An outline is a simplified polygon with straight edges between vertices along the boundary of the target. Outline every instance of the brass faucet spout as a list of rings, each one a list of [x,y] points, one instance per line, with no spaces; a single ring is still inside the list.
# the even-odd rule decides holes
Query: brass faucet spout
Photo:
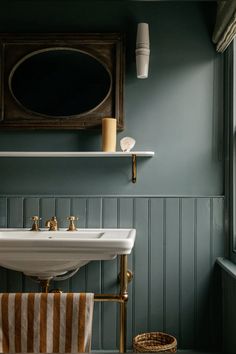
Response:
[[[47,220],[45,223],[45,227],[50,227],[50,220]]]
[[[46,221],[45,224],[46,227],[49,227],[49,231],[58,231],[59,227],[58,229],[58,222],[56,216],[53,216],[51,219]]]

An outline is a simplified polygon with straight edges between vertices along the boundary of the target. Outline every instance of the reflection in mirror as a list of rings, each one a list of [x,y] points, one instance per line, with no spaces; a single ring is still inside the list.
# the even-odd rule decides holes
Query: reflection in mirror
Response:
[[[9,84],[10,90],[13,96],[18,103],[29,111],[51,117],[67,117],[82,114],[93,110],[103,103],[109,94],[111,89],[111,76],[107,68],[99,61],[85,52],[70,48],[47,48],[47,49],[36,51],[25,57],[16,64],[12,70],[9,77]]]

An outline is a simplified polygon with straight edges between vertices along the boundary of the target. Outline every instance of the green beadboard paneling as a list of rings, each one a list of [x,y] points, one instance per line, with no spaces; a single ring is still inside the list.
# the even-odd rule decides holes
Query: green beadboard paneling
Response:
[[[194,253],[195,245],[194,241],[195,229],[195,217],[196,213],[195,206],[195,202],[194,198],[182,198],[180,206],[180,245],[181,243],[180,252],[180,271],[181,275],[180,280],[180,310],[181,316],[180,321],[181,325],[179,331],[180,329],[180,337],[183,342],[184,347],[190,347],[194,340],[195,322],[191,319],[195,319],[195,309],[194,305],[195,297],[195,272]]]

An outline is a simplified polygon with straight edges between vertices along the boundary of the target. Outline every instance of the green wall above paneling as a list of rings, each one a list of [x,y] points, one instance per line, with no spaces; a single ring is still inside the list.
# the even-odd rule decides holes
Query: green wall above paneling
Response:
[[[99,32],[120,31],[125,33],[126,37],[125,116],[126,129],[118,135],[118,142],[124,135],[136,138],[136,150],[155,150],[155,158],[142,160],[138,165],[138,181],[136,185],[130,183],[130,162],[118,159],[1,159],[0,193],[17,194],[91,194],[206,195],[217,195],[223,193],[222,168],[222,138],[223,134],[222,93],[222,56],[217,55],[211,42],[212,25],[214,17],[215,4],[211,2],[202,3],[192,2],[117,2],[33,1],[11,1],[0,3],[0,32]],[[52,131],[5,132],[0,131],[0,150],[100,150],[101,142],[100,132]],[[137,80],[135,72],[135,50],[136,23],[146,21],[150,26],[151,53],[150,62],[150,77],[146,80]]]
[[[130,182],[131,168],[129,159],[86,159],[0,158],[0,227],[28,227],[31,215],[38,213],[44,219],[56,214],[64,227],[65,217],[72,213],[80,216],[80,227],[135,227],[138,233],[135,248],[129,258],[129,266],[135,273],[134,281],[129,285],[128,326],[128,345],[130,349],[132,337],[141,332],[161,330],[177,336],[179,348],[219,349],[221,340],[221,322],[216,294],[219,287],[213,276],[213,267],[216,257],[224,255],[224,196],[214,197],[223,193],[223,56],[217,54],[211,41],[216,5],[212,2],[146,1],[34,1],[0,1],[0,32],[124,32],[126,37],[125,112],[125,130],[118,134],[118,142],[124,135],[136,138],[136,150],[155,150],[155,157],[138,161],[138,180],[135,185]],[[101,150],[101,135],[99,131],[50,131],[6,132],[0,131],[0,150],[65,150],[72,151]],[[75,277],[60,284],[63,290],[105,292],[113,292],[116,288],[117,260],[105,262],[92,262],[81,269]],[[109,304],[95,307],[94,322],[93,349],[114,350],[118,341],[116,327],[118,316],[116,305]],[[150,64],[150,77],[146,80],[137,80],[135,70],[135,47],[136,27],[138,22],[148,22],[150,26],[151,51]],[[29,279],[16,272],[0,269],[1,281],[1,291],[37,291],[38,287]]]

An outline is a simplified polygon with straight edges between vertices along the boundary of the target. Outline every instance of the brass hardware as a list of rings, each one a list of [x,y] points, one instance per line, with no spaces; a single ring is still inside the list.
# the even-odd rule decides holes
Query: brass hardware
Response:
[[[137,159],[136,154],[132,154],[132,183],[136,183],[137,179]]]
[[[121,255],[120,258],[120,290],[119,294],[94,294],[94,302],[116,302],[120,304],[120,320],[119,329],[120,333],[119,348],[120,353],[126,353],[126,343],[127,321],[127,312],[128,290],[128,281],[131,281],[133,277],[133,273],[127,269],[128,259],[127,255]],[[49,287],[50,279],[46,280],[40,280],[40,283],[42,291],[48,293]],[[54,289],[49,292],[62,292],[58,289]]]
[[[63,291],[59,289],[53,289],[49,291],[51,292],[49,293],[63,293]]]
[[[34,216],[32,217],[33,223],[31,229],[31,231],[40,231],[39,224],[39,220],[40,220],[39,216]]]
[[[128,270],[127,272],[127,276],[128,282],[129,283],[133,280],[134,274],[132,271]]]
[[[97,302],[116,302],[120,303],[124,301],[125,300],[121,299],[120,295],[116,294],[95,294],[94,297],[94,301]]]
[[[134,276],[134,273],[132,271],[128,270],[127,269],[127,274],[126,275],[128,283],[130,283],[132,280]],[[120,282],[121,277],[119,272],[118,277],[118,278]]]
[[[40,282],[41,290],[41,292],[46,293],[50,292],[49,291],[49,289],[50,279],[42,279],[38,282]]]
[[[49,231],[58,231],[59,227],[58,226],[58,222],[56,216],[53,216],[51,219],[46,221],[45,226],[48,227],[49,227]]]
[[[127,323],[127,312],[128,290],[128,278],[132,280],[133,273],[127,269],[128,259],[127,255],[121,255],[120,258],[120,290],[119,294],[94,294],[94,302],[118,302],[120,305],[120,317],[119,332],[120,332],[119,351],[121,353],[126,353],[126,345]]]
[[[120,305],[120,351],[121,353],[126,352],[126,344],[127,324],[127,311],[128,291],[128,282],[127,273],[128,259],[127,255],[122,255],[120,258],[120,295],[124,300]]]
[[[74,216],[70,216],[66,219],[69,220],[69,225],[67,231],[77,231],[77,229],[74,222],[76,222],[74,221],[79,219],[79,218]]]

